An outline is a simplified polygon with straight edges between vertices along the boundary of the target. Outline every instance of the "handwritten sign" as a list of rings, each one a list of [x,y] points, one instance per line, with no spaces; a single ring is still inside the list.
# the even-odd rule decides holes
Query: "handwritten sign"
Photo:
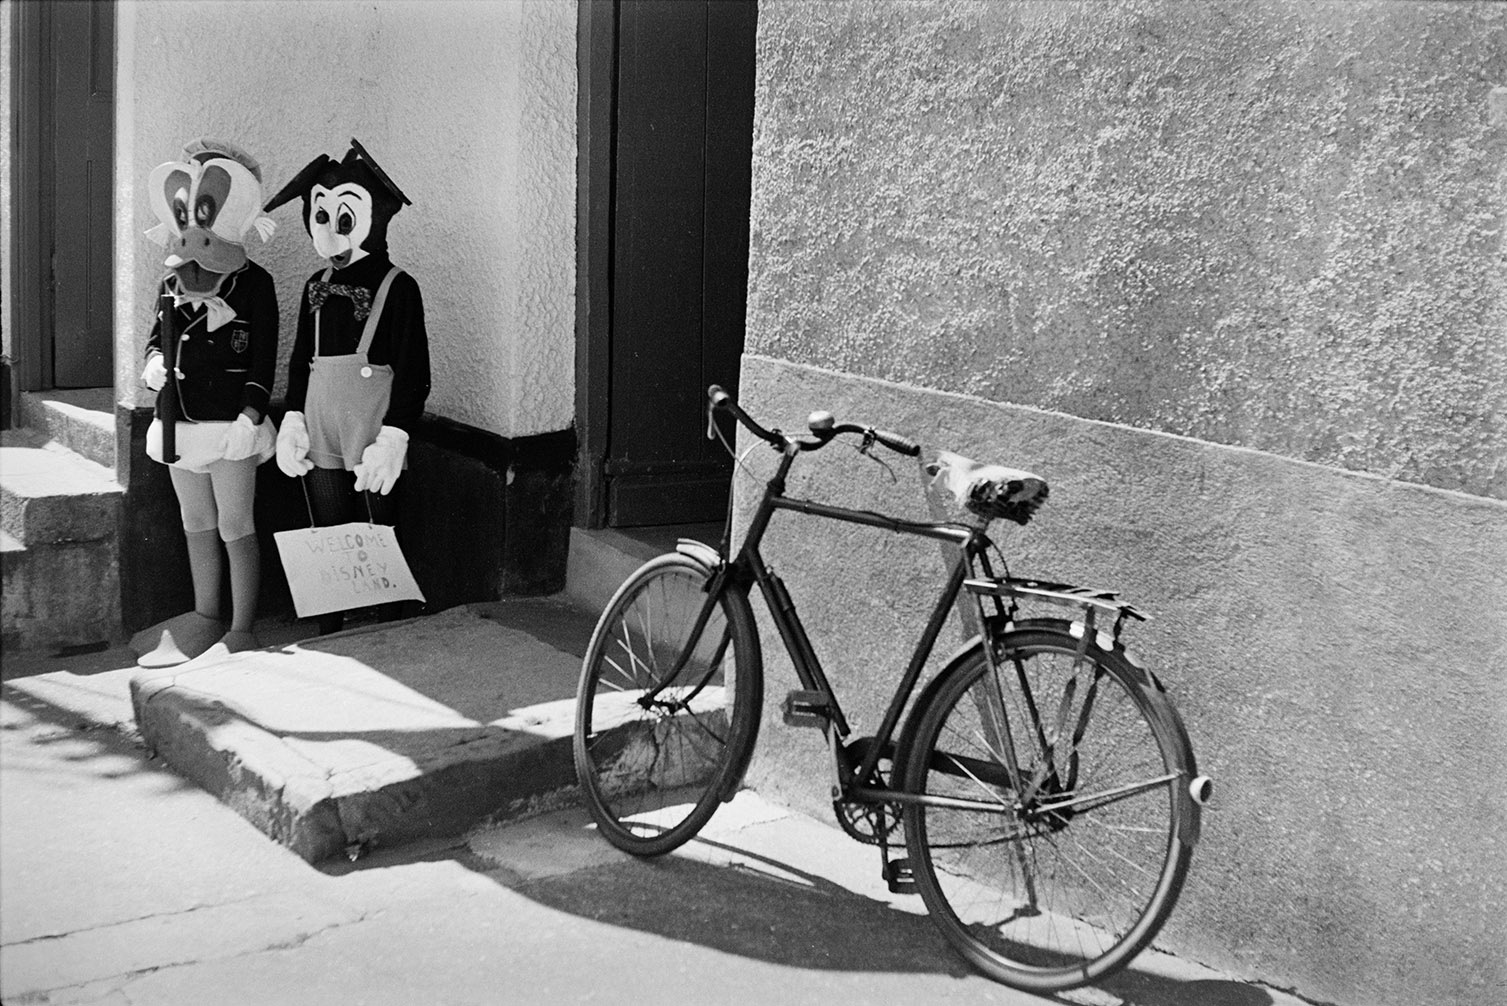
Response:
[[[403,600],[424,600],[398,544],[392,527],[360,522],[279,532],[273,535],[282,561],[297,615],[303,617]]]

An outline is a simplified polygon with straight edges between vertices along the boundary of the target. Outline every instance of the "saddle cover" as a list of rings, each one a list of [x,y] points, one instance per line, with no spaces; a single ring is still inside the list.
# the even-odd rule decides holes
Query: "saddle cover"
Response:
[[[969,512],[991,519],[1005,519],[1023,525],[1027,524],[1049,496],[1048,482],[1033,473],[996,464],[983,464],[949,451],[941,451],[927,470],[934,476],[932,484],[946,489]]]

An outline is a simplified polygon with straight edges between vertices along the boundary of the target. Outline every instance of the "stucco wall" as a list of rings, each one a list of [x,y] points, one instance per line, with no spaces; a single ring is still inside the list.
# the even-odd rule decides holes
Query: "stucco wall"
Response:
[[[117,205],[117,387],[131,405],[151,400],[137,379],[163,252],[141,236],[155,222],[141,187],[154,165],[179,156],[184,141],[204,134],[234,140],[260,158],[268,197],[319,153],[341,157],[353,136],[361,141],[414,202],[395,217],[388,233],[392,258],[419,281],[424,297],[434,374],[428,411],[508,437],[569,428],[573,414],[574,320],[575,4],[572,0],[376,0],[246,0],[240,3],[139,0],[119,6]],[[283,390],[302,283],[320,264],[293,203],[274,212],[279,233],[264,247],[253,235],[249,251],[276,279],[284,323],[277,395]]]
[[[1038,470],[1054,483],[1053,501],[1030,529],[1003,535],[1017,570],[1119,588],[1157,617],[1132,642],[1172,686],[1204,767],[1221,783],[1187,892],[1164,937],[1175,950],[1343,1006],[1499,1002],[1504,983],[1507,787],[1507,313],[1502,239],[1507,193],[1507,5],[1482,3],[1166,2],[766,2],[761,4],[744,398],[757,414],[790,429],[813,407],[894,427],[928,444]],[[893,682],[942,568],[937,548],[866,530],[822,534],[779,518],[790,533],[771,549],[839,683],[878,695]],[[771,660],[770,709],[753,783],[825,813],[827,798],[816,735],[783,727],[773,710],[794,678]],[[852,452],[826,453],[830,474],[793,491],[922,516],[937,512],[915,468],[896,463],[897,482]],[[740,475],[735,494],[744,517],[756,482]],[[859,703],[860,733],[878,713]]]
[[[1185,438],[749,356],[743,361],[741,395],[756,417],[796,430],[812,408],[912,434],[930,459],[938,448],[1026,467],[1049,479],[1052,499],[1028,528],[995,527],[1012,571],[1119,591],[1153,620],[1127,629],[1128,646],[1162,679],[1186,721],[1199,765],[1217,784],[1186,889],[1158,945],[1245,977],[1340,1006],[1497,1006],[1507,974],[1507,709],[1507,503]],[[945,567],[938,544],[782,513],[773,523],[764,554],[787,582],[857,735],[872,734],[938,593]],[[758,790],[819,815],[830,815],[828,761],[818,732],[784,726],[778,704],[798,684],[766,617],[762,619],[767,672],[765,724],[748,782]],[[797,464],[790,494],[922,519],[958,519],[964,515],[932,493],[916,461],[887,456],[896,479],[860,455],[837,447]],[[742,515],[775,458],[755,449],[736,487]],[[964,638],[960,623],[943,635],[935,668]]]
[[[749,349],[775,356],[1205,439],[1507,499],[1507,264],[1502,245],[1507,205],[1507,4],[1467,2],[1147,2],[1143,0],[870,2],[772,0],[761,5],[751,271]]]

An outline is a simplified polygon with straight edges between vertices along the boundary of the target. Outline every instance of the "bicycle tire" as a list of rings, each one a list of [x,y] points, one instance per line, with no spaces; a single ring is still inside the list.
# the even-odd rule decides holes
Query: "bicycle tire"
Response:
[[[638,857],[666,854],[695,835],[740,782],[757,735],[762,699],[761,657],[751,609],[742,592],[726,591],[674,687],[649,696],[672,670],[704,602],[709,574],[704,566],[675,552],[652,559],[628,578],[607,605],[590,639],[579,682],[573,748],[578,781],[586,804],[602,835],[615,846]]]
[[[1072,636],[1065,622],[1041,622],[997,637],[1001,681],[997,690],[981,644],[951,667],[915,710],[905,732],[905,791],[996,804],[990,812],[908,803],[904,818],[908,855],[919,892],[946,939],[977,969],[1002,984],[1036,993],[1062,991],[1102,979],[1125,966],[1152,941],[1177,902],[1198,836],[1199,809],[1188,791],[1197,769],[1186,733],[1171,703],[1147,674],[1130,663],[1118,645],[1108,652]],[[996,725],[1001,708],[1009,718],[1009,743],[1015,749],[1026,798],[1010,787],[1003,734]],[[1038,734],[1016,673],[1025,674],[1043,726]]]

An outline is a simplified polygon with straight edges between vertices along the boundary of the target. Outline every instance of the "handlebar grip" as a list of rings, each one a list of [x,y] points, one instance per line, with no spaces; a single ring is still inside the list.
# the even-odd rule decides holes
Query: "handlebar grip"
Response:
[[[720,386],[715,384],[708,387],[707,393],[709,402],[708,421],[711,422],[711,413],[720,408],[726,409],[733,415],[734,419],[761,440],[778,447],[785,443],[785,438],[777,432],[773,432],[765,429],[751,418],[729,394]],[[709,429],[709,437],[714,435]]]
[[[892,450],[898,453],[909,456],[917,456],[920,452],[919,445],[905,437],[886,431],[875,429],[873,433],[875,440]]]

